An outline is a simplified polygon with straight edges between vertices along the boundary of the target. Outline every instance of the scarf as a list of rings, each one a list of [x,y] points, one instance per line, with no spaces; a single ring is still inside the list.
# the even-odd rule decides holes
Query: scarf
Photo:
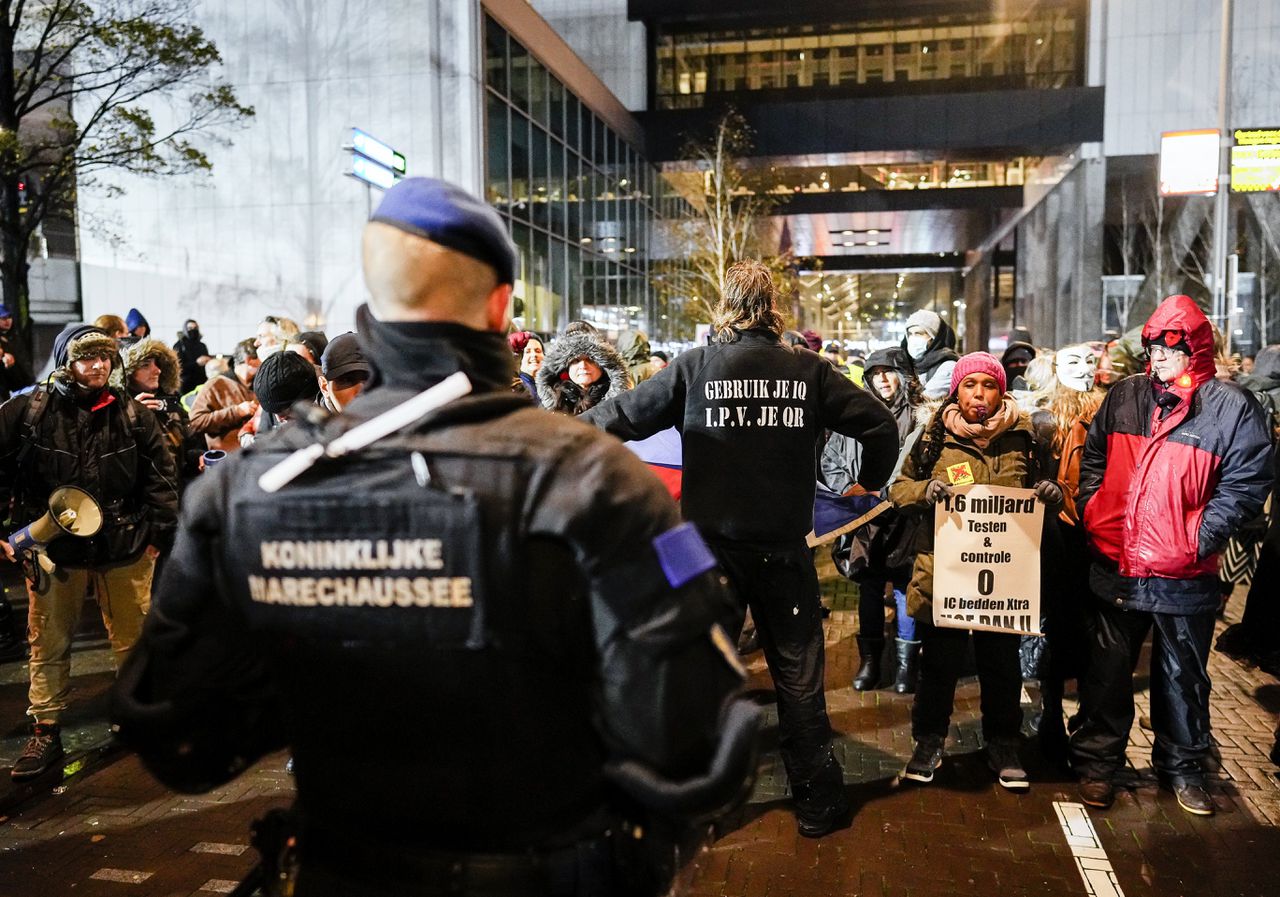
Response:
[[[357,310],[357,333],[360,344],[373,369],[368,388],[386,386],[408,388],[419,391],[437,383],[456,371],[463,371],[471,381],[473,394],[508,390],[516,371],[516,363],[504,335],[450,322],[383,322],[375,319],[365,304]]]
[[[994,439],[1017,423],[1020,413],[1015,400],[1011,396],[1005,395],[998,410],[982,423],[971,423],[965,420],[957,403],[948,404],[943,412],[943,423],[947,430],[955,436],[967,439],[982,449],[986,449]]]

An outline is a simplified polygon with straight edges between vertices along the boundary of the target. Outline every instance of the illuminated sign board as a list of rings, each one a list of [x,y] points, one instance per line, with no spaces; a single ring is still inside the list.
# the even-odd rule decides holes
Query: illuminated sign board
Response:
[[[1161,195],[1213,195],[1218,190],[1219,131],[1215,129],[1199,130],[1163,133],[1161,137],[1161,147],[1159,177],[1159,187]]]
[[[1249,192],[1280,191],[1280,128],[1264,129],[1237,129],[1234,133],[1234,145],[1231,151],[1231,192]]]
[[[352,127],[351,132],[351,148],[357,153],[391,170],[401,176],[407,173],[407,164],[405,156],[395,150],[389,145],[375,138],[362,130]]]
[[[394,173],[389,169],[358,154],[352,154],[349,175],[367,183],[385,190],[394,185],[396,178]]]

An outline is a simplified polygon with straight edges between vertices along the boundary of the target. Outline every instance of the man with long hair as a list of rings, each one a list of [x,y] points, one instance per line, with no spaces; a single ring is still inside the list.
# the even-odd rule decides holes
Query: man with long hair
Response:
[[[883,403],[849,381],[816,353],[781,341],[784,328],[770,271],[758,261],[740,261],[729,268],[725,293],[713,321],[714,343],[685,352],[651,379],[586,413],[582,418],[625,440],[642,439],[674,426],[683,436],[683,514],[700,528],[735,587],[739,600],[751,610],[778,696],[780,748],[794,795],[800,834],[818,838],[842,826],[850,811],[841,769],[831,750],[831,730],[823,694],[824,650],[818,587],[812,554],[804,539],[811,530],[816,477],[816,450],[826,428],[853,437],[864,446],[864,461],[857,480],[869,491],[883,486],[894,467],[898,441],[895,420]]]

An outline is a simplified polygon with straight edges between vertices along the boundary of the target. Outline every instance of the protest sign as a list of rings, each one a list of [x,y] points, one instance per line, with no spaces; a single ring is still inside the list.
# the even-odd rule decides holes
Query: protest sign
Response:
[[[1040,634],[1040,547],[1044,507],[1029,489],[973,485],[954,488],[954,495],[936,505],[933,592],[933,618],[937,626],[1027,634]]]

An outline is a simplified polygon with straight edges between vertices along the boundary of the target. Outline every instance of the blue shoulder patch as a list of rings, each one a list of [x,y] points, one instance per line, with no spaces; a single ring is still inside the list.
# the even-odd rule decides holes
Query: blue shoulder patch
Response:
[[[710,549],[702,538],[694,524],[686,522],[654,538],[652,543],[657,554],[660,565],[668,581],[673,588],[679,588],[696,577],[714,568],[717,562]]]

